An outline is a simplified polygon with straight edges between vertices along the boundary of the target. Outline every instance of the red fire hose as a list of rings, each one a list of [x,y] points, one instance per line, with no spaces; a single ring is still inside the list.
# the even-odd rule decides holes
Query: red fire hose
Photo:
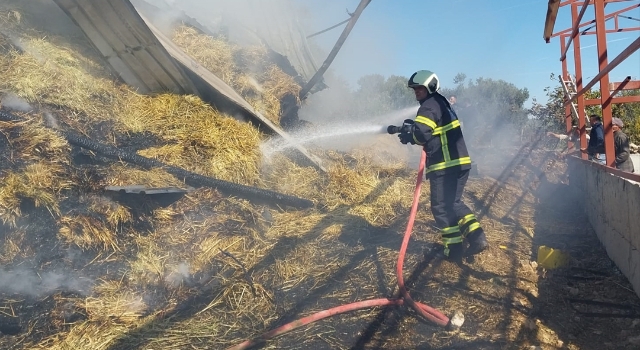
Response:
[[[387,298],[367,300],[348,304],[321,311],[306,317],[297,320],[265,333],[258,337],[229,348],[226,350],[241,350],[250,348],[267,340],[298,328],[328,317],[347,312],[361,309],[379,306],[400,305],[406,304],[415,309],[415,311],[423,317],[442,327],[446,327],[449,322],[449,318],[437,310],[427,305],[414,301],[409,294],[404,284],[403,273],[402,274],[404,260],[417,211],[426,160],[426,153],[422,152],[411,211],[398,258],[397,267],[397,281],[401,297],[396,299],[389,299]]]

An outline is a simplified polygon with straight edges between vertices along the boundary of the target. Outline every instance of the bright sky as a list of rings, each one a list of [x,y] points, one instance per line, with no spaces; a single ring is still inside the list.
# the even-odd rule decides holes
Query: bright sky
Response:
[[[547,101],[543,89],[558,83],[549,79],[550,73],[561,73],[559,38],[553,38],[548,45],[542,38],[548,0],[372,0],[363,13],[331,67],[333,71],[345,77],[354,87],[359,76],[375,73],[379,74],[408,76],[417,70],[428,69],[436,72],[446,86],[453,86],[453,77],[460,72],[471,78],[481,77],[505,80],[530,91],[530,96],[542,101]],[[346,8],[353,13],[360,0],[298,0],[310,8],[317,23],[309,23],[315,32],[347,19]],[[599,72],[598,67],[595,35],[581,36],[583,72],[586,83]],[[640,50],[636,52],[610,73],[611,81],[620,81],[629,75],[634,79],[640,79]],[[610,62],[639,35],[640,31],[607,34],[609,57]],[[344,28],[343,26],[313,38],[316,42],[329,52]],[[556,32],[571,27],[570,5],[560,9],[555,28]],[[637,0],[607,5],[605,12],[609,13],[637,3]],[[639,27],[640,21],[620,18],[621,27]],[[640,20],[640,7],[623,14]],[[583,17],[583,21],[595,19],[592,5]],[[569,70],[573,73],[573,61],[569,61]]]

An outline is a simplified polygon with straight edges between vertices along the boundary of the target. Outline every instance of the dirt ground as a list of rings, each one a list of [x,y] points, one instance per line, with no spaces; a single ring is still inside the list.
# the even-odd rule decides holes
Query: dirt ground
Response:
[[[316,348],[357,349],[637,349],[640,332],[640,303],[630,285],[609,259],[572,195],[563,173],[556,168],[563,166],[552,151],[544,155],[530,156],[516,153],[513,161],[506,166],[492,163],[492,156],[478,159],[480,173],[499,173],[488,190],[484,185],[488,178],[477,178],[470,181],[466,198],[474,206],[487,230],[492,247],[473,261],[460,265],[439,261],[424,251],[435,237],[427,222],[417,223],[415,240],[410,246],[405,273],[411,293],[415,299],[445,310],[450,316],[453,310],[462,310],[467,321],[459,332],[448,332],[418,319],[413,311],[395,307],[337,316],[280,338],[270,346],[285,349]],[[341,304],[335,296],[355,288],[349,299],[355,301],[375,296],[392,296],[392,266],[381,266],[378,259],[382,246],[392,250],[401,244],[400,232],[372,232],[364,229],[359,233],[344,234],[354,251],[350,260],[325,284],[307,290],[304,299],[283,300],[284,315],[268,329],[296,318],[308,311],[317,310]],[[558,248],[570,254],[572,260],[566,267],[551,271],[535,267],[537,248],[542,245]],[[352,281],[363,275],[376,280],[380,287],[375,291],[359,291]],[[527,186],[519,197],[514,198],[514,193],[510,187],[516,183]],[[531,219],[534,223],[532,229],[528,228]]]

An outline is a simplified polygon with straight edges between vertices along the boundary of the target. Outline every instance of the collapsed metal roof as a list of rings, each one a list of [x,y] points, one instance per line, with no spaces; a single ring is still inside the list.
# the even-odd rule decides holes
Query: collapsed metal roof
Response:
[[[284,131],[257,111],[239,94],[222,80],[201,66],[179,48],[150,21],[134,7],[130,0],[52,0],[74,21],[124,81],[144,93],[166,91],[199,95],[204,100],[214,105],[219,109],[240,120],[254,122],[262,131],[280,136],[287,140],[291,139]],[[319,159],[306,151],[301,145],[294,145],[295,159],[324,171]],[[159,25],[169,24],[165,29],[170,29],[172,24],[178,18],[170,11],[162,10],[155,13],[169,14],[166,22],[161,21],[160,16],[156,16]]]
[[[291,75],[298,75],[304,80],[299,82],[302,86],[316,73],[323,60],[318,61],[315,57],[320,56],[316,49],[308,42],[304,22],[301,18],[302,12],[297,10],[296,3],[290,0],[211,0],[207,1],[195,0],[183,0],[179,1],[165,0],[134,0],[133,3],[138,7],[151,5],[162,12],[162,17],[179,19],[188,17],[190,24],[195,23],[204,33],[226,36],[229,40],[242,46],[263,45],[288,59],[295,72],[285,72]]]

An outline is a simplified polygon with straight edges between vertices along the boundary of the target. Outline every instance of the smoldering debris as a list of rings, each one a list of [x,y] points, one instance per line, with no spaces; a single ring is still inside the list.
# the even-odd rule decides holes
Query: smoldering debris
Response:
[[[190,277],[191,277],[190,268],[189,264],[185,263],[180,263],[174,270],[165,277],[165,281],[168,286],[172,288],[177,288],[182,284],[189,281]]]
[[[78,293],[82,295],[87,295],[91,293],[94,283],[87,279],[73,275],[68,272],[56,271],[40,271],[22,268],[16,269],[0,269],[0,293],[34,297],[40,297],[62,291]]]

